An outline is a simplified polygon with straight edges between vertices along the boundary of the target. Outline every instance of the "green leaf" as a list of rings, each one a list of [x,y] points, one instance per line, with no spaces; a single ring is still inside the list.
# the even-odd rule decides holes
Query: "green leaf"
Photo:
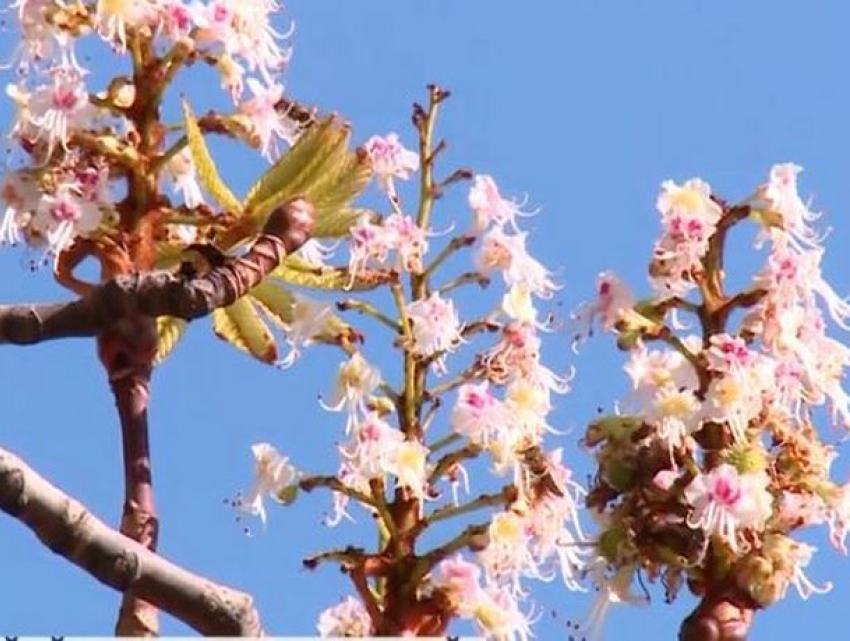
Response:
[[[266,279],[250,291],[249,295],[275,323],[281,326],[288,326],[293,320],[293,312],[296,298],[286,289],[274,283],[272,279]]]
[[[206,144],[204,137],[188,103],[184,101],[184,115],[185,129],[189,148],[196,167],[199,179],[209,194],[227,211],[237,213],[242,211],[242,206],[240,202],[225,183],[219,173]]]
[[[351,208],[345,207],[319,217],[317,217],[316,226],[313,234],[315,238],[339,238],[348,235],[350,229],[362,216],[372,214],[371,210],[360,208]]]
[[[317,213],[317,221],[320,225],[324,217],[332,217],[341,210],[347,208],[350,204],[366,187],[372,176],[371,162],[365,153],[359,151],[348,152],[344,161],[335,167],[327,167],[322,180],[310,189],[310,196]]]
[[[273,335],[252,304],[247,298],[241,298],[231,305],[227,307],[214,310],[212,317],[214,334],[265,363],[273,363],[277,361],[277,349]]]
[[[154,365],[157,366],[163,362],[171,353],[183,336],[187,325],[185,320],[178,318],[165,316],[161,316],[156,319],[158,341],[157,346],[157,350],[154,359]]]
[[[348,126],[332,116],[307,132],[286,155],[281,158],[252,188],[246,198],[245,211],[258,221],[262,221],[270,212],[291,198],[303,196],[312,202],[317,212],[317,220],[321,226],[322,218],[333,216],[348,205],[365,187],[372,175],[371,164],[367,155],[361,151],[349,151],[350,131]],[[327,236],[323,231],[316,236]]]
[[[315,289],[326,290],[364,291],[373,289],[384,283],[386,279],[371,278],[373,279],[359,278],[351,279],[349,269],[342,267],[336,267],[316,268],[306,263],[296,255],[286,257],[279,267],[272,272],[272,277],[297,286]]]
[[[267,213],[277,205],[269,206],[270,201],[281,203],[297,194],[291,188],[302,174],[312,165],[316,157],[326,154],[328,150],[333,148],[337,141],[333,118],[329,118],[308,130],[285,155],[280,158],[250,189],[245,199],[244,209],[246,213],[260,216],[257,212],[261,205]]]

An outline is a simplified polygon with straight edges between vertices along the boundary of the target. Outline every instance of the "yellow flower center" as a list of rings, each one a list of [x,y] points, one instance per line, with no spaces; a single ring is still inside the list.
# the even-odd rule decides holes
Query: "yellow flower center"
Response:
[[[693,409],[693,402],[690,396],[680,393],[676,393],[665,397],[659,403],[659,408],[665,416],[674,417],[684,417],[691,413]]]
[[[678,188],[671,196],[671,200],[674,207],[685,210],[686,212],[693,213],[698,211],[704,207],[704,196],[695,190],[688,188]]]
[[[523,531],[523,525],[521,519],[516,515],[511,512],[505,512],[496,516],[491,523],[490,532],[491,541],[498,544],[511,544],[519,540]]]

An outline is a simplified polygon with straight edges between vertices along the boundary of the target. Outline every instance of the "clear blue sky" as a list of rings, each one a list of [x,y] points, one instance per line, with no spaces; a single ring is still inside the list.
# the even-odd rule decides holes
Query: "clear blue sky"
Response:
[[[296,22],[295,55],[285,83],[291,95],[351,119],[358,140],[397,129],[410,144],[409,108],[430,81],[453,89],[440,129],[451,145],[447,160],[495,175],[508,193],[527,194],[544,212],[533,220],[533,248],[566,285],[561,297],[564,313],[591,295],[596,273],[612,267],[645,291],[645,267],[657,228],[654,199],[660,181],[701,175],[729,199],[747,195],[775,162],[792,160],[806,167],[802,187],[826,213],[824,223],[833,227],[825,269],[840,293],[850,290],[846,257],[850,244],[850,87],[848,79],[850,6],[839,0],[806,3],[787,0],[671,0],[507,2],[502,0],[454,2],[291,0],[286,9]],[[341,575],[330,567],[307,574],[298,561],[308,553],[352,540],[372,541],[366,517],[359,528],[324,529],[319,523],[330,497],[315,493],[287,511],[273,510],[267,535],[246,539],[222,501],[250,482],[250,444],[267,439],[292,455],[304,468],[331,470],[330,449],[339,427],[317,407],[316,395],[325,389],[338,355],[327,350],[313,351],[286,374],[259,365],[213,338],[202,320],[154,378],[151,420],[162,553],[199,572],[255,594],[268,630],[277,634],[313,634],[317,613],[349,590]],[[89,340],[0,350],[0,441],[107,521],[117,522],[122,500],[119,434],[111,398]],[[6,517],[0,518],[0,634],[109,634],[119,596],[45,550],[24,527]],[[584,475],[590,461],[574,444],[598,406],[609,407],[623,388],[622,359],[605,336],[597,338],[577,357],[568,356],[569,340],[565,334],[548,343],[560,364],[571,362],[579,370],[573,393],[560,402],[555,423],[572,431],[562,438],[572,465]],[[757,620],[752,639],[837,638],[850,594],[850,565],[824,544],[809,576],[837,583],[832,594],[804,603],[794,594]],[[614,609],[607,628],[610,639],[672,639],[692,600],[686,596],[668,607],[656,592],[650,610]],[[30,274],[15,251],[0,252],[0,301],[49,300],[61,295],[46,273]],[[591,600],[553,585],[538,593],[544,608],[537,638],[566,639],[565,619],[581,617]],[[242,190],[259,165],[232,163],[223,171]],[[166,619],[163,633],[187,633],[182,625]],[[0,101],[0,122],[9,122],[9,104]],[[442,212],[444,221],[462,210]]]

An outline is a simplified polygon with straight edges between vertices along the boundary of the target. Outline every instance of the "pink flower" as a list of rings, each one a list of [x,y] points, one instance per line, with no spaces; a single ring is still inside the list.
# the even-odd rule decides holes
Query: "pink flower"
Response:
[[[756,354],[748,348],[746,343],[742,338],[723,334],[718,334],[711,337],[710,342],[711,346],[706,353],[709,367],[717,371],[727,373],[734,371],[739,371],[752,365],[756,358]]]
[[[373,630],[372,622],[365,608],[360,601],[349,596],[340,603],[323,611],[320,615],[317,630],[321,637],[354,637],[358,638],[370,636]]]
[[[372,161],[372,165],[380,186],[388,195],[394,196],[395,192],[393,179],[398,178],[406,181],[413,173],[419,169],[419,158],[418,154],[403,147],[400,142],[396,133],[391,133],[384,137],[374,136],[365,142],[364,149]]]
[[[199,29],[196,39],[201,43],[223,51],[223,55],[229,58],[240,58],[245,61],[251,71],[258,71],[265,83],[272,83],[273,79],[287,63],[290,57],[290,50],[281,47],[279,41],[286,38],[288,34],[280,34],[272,28],[268,15],[279,8],[276,3],[259,0],[214,0],[206,5],[194,4],[192,8],[193,18]]]
[[[511,235],[506,234],[499,228],[494,228],[482,237],[482,243],[476,258],[477,269],[483,276],[496,269],[502,271],[505,282],[509,287],[522,286],[541,298],[550,298],[559,287],[552,281],[548,270],[528,253],[526,246],[526,233]]]
[[[283,93],[283,86],[277,83],[265,86],[254,78],[250,78],[246,81],[254,96],[239,103],[237,109],[238,114],[245,120],[247,128],[258,141],[262,155],[271,161],[280,154],[276,139],[281,139],[290,145],[294,143],[299,133],[299,125],[277,110],[276,105],[281,100]]]
[[[384,228],[391,243],[392,248],[397,252],[397,269],[415,273],[422,271],[422,259],[428,249],[427,232],[419,226],[411,217],[398,214],[391,214],[384,222]]]
[[[516,202],[503,198],[493,178],[488,175],[477,175],[473,178],[473,182],[468,195],[468,203],[475,215],[473,227],[475,233],[480,234],[487,230],[492,224],[501,227],[508,223],[514,231],[519,232],[516,221],[517,216],[524,215]]]
[[[173,41],[177,41],[187,37],[192,29],[195,25],[193,11],[181,0],[160,0],[157,7],[159,11],[160,17],[158,27],[161,34]]]
[[[363,215],[349,231],[350,238],[349,249],[350,253],[349,268],[352,284],[359,271],[365,268],[373,261],[381,265],[387,261],[391,250],[396,246],[395,230],[382,224],[374,224],[368,215]]]
[[[819,218],[819,214],[810,211],[808,207],[801,199],[797,190],[797,177],[803,167],[790,163],[774,165],[771,169],[768,182],[760,188],[760,194],[772,212],[780,215],[782,220],[782,229],[786,233],[786,237],[799,246],[815,247],[821,240],[815,232],[807,224]]]
[[[52,74],[53,80],[52,84],[38,86],[30,95],[11,85],[7,89],[20,110],[12,133],[36,141],[46,139],[47,147],[46,157],[50,157],[57,144],[65,147],[72,134],[76,131],[90,127],[93,123],[96,112],[89,102],[88,92],[81,77],[58,70]]]
[[[446,591],[450,596],[455,605],[458,615],[466,617],[471,616],[478,604],[484,596],[480,583],[482,573],[480,567],[464,559],[459,555],[441,561],[436,568],[431,580],[433,585]]]
[[[685,490],[685,499],[693,508],[686,521],[690,528],[703,530],[706,535],[717,535],[735,552],[739,552],[738,534],[741,529],[760,528],[771,514],[772,497],[767,490],[767,476],[762,473],[740,474],[733,466],[724,463],[705,474],[698,475]]]
[[[663,235],[656,244],[652,268],[652,284],[659,292],[672,296],[684,296],[694,285],[692,275],[701,269],[701,259],[708,248],[708,242],[722,214],[722,209],[711,198],[711,187],[701,179],[690,179],[680,186],[671,181],[662,182],[662,191],[657,200],[657,208],[662,215]]]
[[[463,384],[458,391],[458,398],[450,418],[450,423],[454,432],[468,438],[471,442],[487,444],[491,438],[498,438],[499,434],[510,425],[510,415],[502,403],[489,392],[488,382]]]
[[[46,194],[41,197],[36,211],[29,226],[29,230],[37,236],[46,239],[49,253],[55,256],[70,243],[76,234],[86,235],[96,230],[102,219],[102,213],[97,203],[90,202],[80,197],[76,183],[66,183],[60,185],[54,194]]]
[[[339,448],[346,469],[366,482],[364,485],[368,486],[368,481],[379,478],[383,478],[389,471],[396,458],[396,453],[399,447],[405,440],[402,432],[392,427],[377,414],[373,412],[367,415],[354,426],[351,440]]]
[[[408,307],[408,316],[412,324],[413,345],[415,353],[423,357],[428,357],[439,353],[452,351],[457,344],[464,342],[460,332],[461,326],[457,311],[453,302],[449,299],[444,299],[438,292],[434,292],[427,298],[413,302]],[[444,371],[443,358],[441,355],[435,365],[437,371]]]
[[[593,303],[585,304],[574,314],[573,318],[578,326],[578,331],[574,339],[573,347],[575,347],[592,334],[594,320],[598,317],[601,328],[608,331],[613,330],[619,320],[630,310],[634,307],[635,301],[630,289],[612,272],[607,271],[599,274],[596,281],[597,291],[597,299]]]
[[[17,62],[21,74],[27,75],[32,67],[43,64],[45,68],[61,69],[81,75],[85,70],[79,65],[74,52],[74,39],[67,31],[52,24],[47,18],[49,8],[53,6],[53,0],[17,0],[11,4],[11,8],[17,8],[18,25],[22,41],[18,46],[8,67]]]

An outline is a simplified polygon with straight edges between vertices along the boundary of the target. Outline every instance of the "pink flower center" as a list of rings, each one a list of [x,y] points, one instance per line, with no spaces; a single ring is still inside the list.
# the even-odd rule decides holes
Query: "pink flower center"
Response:
[[[741,497],[741,492],[740,485],[736,479],[719,478],[715,482],[711,490],[711,496],[714,501],[725,507],[730,508],[735,506],[739,501]]]
[[[468,394],[466,400],[467,404],[473,408],[478,410],[482,409],[488,405],[489,396],[484,395],[476,392],[472,392]]]
[[[79,101],[78,97],[75,92],[72,91],[65,88],[57,88],[53,94],[53,103],[56,108],[63,111],[71,111],[76,107]]]

